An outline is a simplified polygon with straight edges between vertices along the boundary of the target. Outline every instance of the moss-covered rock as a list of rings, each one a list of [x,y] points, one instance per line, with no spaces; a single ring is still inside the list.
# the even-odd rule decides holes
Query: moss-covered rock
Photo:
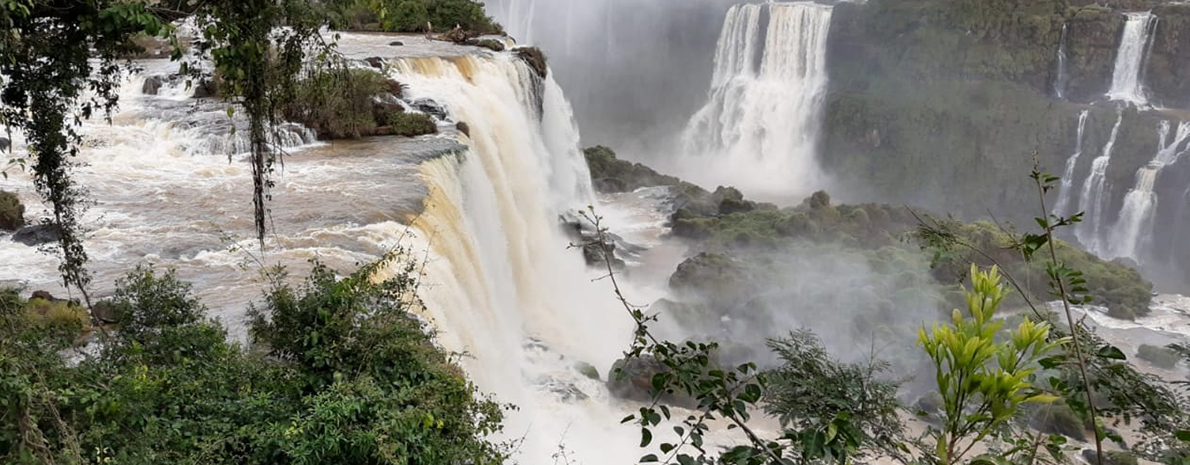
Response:
[[[1138,348],[1137,357],[1150,363],[1157,367],[1168,370],[1174,369],[1181,360],[1181,355],[1177,352],[1171,349],[1147,344],[1143,344]]]
[[[473,45],[476,46],[488,49],[495,52],[501,52],[505,50],[505,46],[503,42],[493,39],[488,38],[484,39],[480,39],[475,41]]]
[[[15,231],[21,228],[25,225],[25,221],[24,216],[25,212],[25,208],[16,194],[5,191],[0,191],[0,230],[5,231]]]
[[[588,165],[594,187],[601,192],[614,193],[632,191],[642,187],[665,186],[674,186],[680,182],[679,178],[660,174],[645,165],[618,159],[612,149],[604,146],[596,146],[582,149]]]
[[[581,374],[585,376],[590,379],[597,381],[601,381],[602,379],[598,370],[595,366],[585,362],[577,362],[575,365],[575,369]]]
[[[411,137],[416,136],[437,133],[437,127],[432,117],[423,113],[391,113],[386,121],[388,128],[391,128],[391,134]],[[381,127],[377,132],[390,133]]]

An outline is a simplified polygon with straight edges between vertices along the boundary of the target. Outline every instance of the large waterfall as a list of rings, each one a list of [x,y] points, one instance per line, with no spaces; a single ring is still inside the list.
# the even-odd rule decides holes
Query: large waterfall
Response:
[[[1140,106],[1145,106],[1148,102],[1144,89],[1143,76],[1142,70],[1157,20],[1150,12],[1140,12],[1136,13],[1127,13],[1127,19],[1117,54],[1110,89],[1106,96],[1113,100],[1122,100]]]
[[[594,201],[587,168],[578,147],[577,133],[567,103],[554,80],[538,78],[530,68],[510,54],[479,57],[397,59],[392,62],[392,72],[417,97],[428,97],[444,103],[454,119],[468,123],[469,136],[462,136],[469,148],[460,158],[444,157],[422,164],[421,172],[430,192],[425,210],[411,222],[431,251],[422,297],[446,348],[474,355],[462,362],[479,387],[519,407],[506,422],[510,438],[525,437],[519,451],[530,462],[546,461],[561,444],[583,457],[599,457],[625,463],[635,458],[631,431],[618,425],[623,413],[611,407],[603,383],[584,377],[577,368],[578,361],[606,369],[621,354],[631,330],[629,317],[618,312],[613,297],[603,281],[595,283],[580,255],[570,249],[556,218],[564,208],[583,208]]]
[[[765,5],[736,5],[729,10],[724,21],[714,60],[715,66],[708,101],[691,119],[682,137],[684,150],[691,168],[685,176],[707,185],[732,184],[760,196],[779,196],[805,193],[821,184],[821,174],[815,157],[822,109],[827,87],[826,46],[832,11],[831,7],[809,3],[769,3]],[[768,12],[767,31],[761,31],[765,12]]]
[[[1075,150],[1071,156],[1066,161],[1060,187],[1059,197],[1053,209],[1054,214],[1061,215],[1066,215],[1070,213],[1068,210],[1073,193],[1074,175],[1077,163],[1083,152],[1083,140],[1087,119],[1089,115],[1089,110],[1083,110],[1079,113]]]
[[[1083,246],[1094,253],[1102,255],[1105,246],[1102,236],[1105,221],[1104,214],[1109,197],[1106,173],[1111,160],[1112,153],[1118,137],[1123,118],[1123,108],[1118,115],[1107,142],[1104,146],[1100,156],[1093,160],[1089,174],[1083,185],[1079,203],[1079,207],[1085,214],[1083,222],[1077,225],[1075,230],[1076,236]]]
[[[1158,199],[1154,189],[1160,171],[1190,149],[1185,144],[1190,138],[1190,122],[1180,122],[1170,141],[1171,123],[1163,120],[1158,127],[1159,148],[1154,157],[1149,163],[1137,170],[1135,186],[1126,194],[1119,218],[1111,235],[1109,254],[1114,257],[1127,257],[1139,261],[1144,259],[1143,255],[1145,242],[1151,237],[1155,211]]]

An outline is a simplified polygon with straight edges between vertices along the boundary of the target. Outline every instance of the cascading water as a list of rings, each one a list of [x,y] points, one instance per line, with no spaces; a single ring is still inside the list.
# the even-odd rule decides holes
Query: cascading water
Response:
[[[1055,95],[1059,99],[1064,99],[1065,89],[1069,78],[1067,68],[1067,60],[1066,45],[1068,30],[1068,24],[1064,23],[1062,29],[1057,54],[1057,68],[1053,86]]]
[[[736,5],[729,10],[724,22],[714,60],[715,67],[708,103],[691,118],[682,137],[685,155],[698,162],[684,163],[692,168],[684,176],[706,185],[733,184],[761,196],[786,196],[806,193],[822,181],[815,157],[821,114],[827,86],[826,46],[832,12],[832,7],[809,3],[769,3],[764,5]],[[768,23],[762,50],[759,36],[764,9],[768,11]]]
[[[1083,221],[1076,226],[1075,231],[1076,237],[1083,246],[1092,252],[1101,255],[1104,250],[1102,238],[1105,205],[1108,199],[1106,192],[1109,188],[1107,184],[1106,174],[1123,118],[1123,109],[1119,110],[1117,120],[1112,129],[1109,138],[1102,151],[1101,155],[1093,160],[1089,174],[1083,185],[1079,203],[1079,207],[1085,214]]]
[[[425,209],[412,223],[434,253],[426,269],[428,285],[422,292],[431,320],[442,333],[439,340],[448,348],[476,355],[462,362],[480,388],[520,407],[506,423],[510,437],[525,437],[519,451],[529,462],[546,461],[561,443],[579,456],[626,463],[634,459],[633,431],[618,427],[623,413],[611,406],[603,384],[580,375],[575,363],[581,361],[600,367],[610,367],[625,345],[615,343],[631,334],[630,320],[619,315],[609,290],[591,281],[592,276],[579,255],[570,250],[556,218],[563,208],[583,207],[594,201],[586,166],[577,146],[577,134],[568,105],[552,78],[541,81],[530,68],[509,54],[482,57],[398,59],[392,63],[393,73],[414,95],[434,98],[445,104],[454,119],[468,123],[467,152],[460,158],[445,157],[423,164],[422,175],[430,190]]]
[[[1144,87],[1142,70],[1155,26],[1158,19],[1150,12],[1126,13],[1127,19],[1117,54],[1110,89],[1106,96],[1112,100],[1122,100],[1138,106],[1146,106],[1148,102]]]
[[[1159,149],[1152,160],[1137,171],[1135,186],[1126,194],[1121,212],[1111,236],[1109,251],[1112,257],[1128,257],[1139,262],[1144,259],[1143,255],[1145,242],[1151,237],[1155,211],[1158,199],[1154,189],[1160,171],[1190,149],[1185,144],[1190,138],[1190,122],[1181,122],[1170,141],[1171,124],[1167,121],[1162,121],[1158,128]]]
[[[1073,195],[1074,174],[1077,163],[1083,151],[1083,140],[1086,123],[1089,114],[1089,110],[1083,110],[1079,113],[1076,141],[1076,148],[1072,155],[1066,161],[1059,193],[1059,197],[1053,209],[1054,214],[1061,215],[1067,215],[1070,202]]]

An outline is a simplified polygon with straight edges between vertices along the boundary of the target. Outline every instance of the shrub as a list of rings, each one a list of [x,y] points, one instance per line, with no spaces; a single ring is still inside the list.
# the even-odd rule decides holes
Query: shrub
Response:
[[[426,26],[432,27],[434,31],[450,30],[456,26],[468,31],[494,34],[503,32],[502,28],[484,13],[483,4],[474,0],[358,0],[338,9],[338,27],[349,29],[379,30],[393,32],[431,32]]]
[[[302,124],[312,129],[324,138],[354,138],[373,133],[378,125],[373,109],[375,97],[390,90],[389,81],[381,74],[368,69],[318,70],[297,83],[295,97],[282,109],[283,116],[288,120]]]
[[[395,113],[390,115],[387,122],[391,127],[394,134],[408,137],[437,133],[437,127],[432,117],[423,113]]]
[[[20,201],[16,194],[5,191],[0,191],[0,230],[14,231],[24,226],[25,222],[24,217],[25,211],[25,207]]]

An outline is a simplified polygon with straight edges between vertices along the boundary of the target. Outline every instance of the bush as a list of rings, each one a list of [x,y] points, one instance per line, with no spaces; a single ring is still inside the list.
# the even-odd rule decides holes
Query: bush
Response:
[[[25,223],[24,219],[25,207],[20,201],[16,194],[5,191],[0,191],[0,230],[14,231],[23,227]]]
[[[390,126],[394,134],[409,137],[437,133],[437,127],[432,117],[423,113],[396,113],[390,115],[387,122]]]
[[[1155,366],[1163,369],[1170,370],[1174,369],[1181,360],[1181,355],[1174,350],[1168,348],[1155,346],[1147,344],[1143,344],[1138,348],[1137,356],[1141,359],[1149,362]]]
[[[373,284],[371,276],[385,261],[338,280],[332,271],[316,263],[310,278],[298,289],[276,283],[267,294],[266,306],[253,312],[252,334],[256,342],[248,352],[228,342],[223,327],[206,317],[202,306],[172,272],[140,267],[118,282],[114,302],[124,324],[98,355],[84,357],[77,365],[68,366],[58,351],[70,344],[30,318],[25,305],[40,309],[41,302],[23,302],[14,290],[0,290],[0,417],[25,420],[0,422],[0,464],[77,463],[80,456],[97,463],[317,464],[501,463],[506,449],[485,439],[498,430],[502,412],[498,405],[479,396],[447,354],[436,347],[420,321],[407,312],[420,304],[401,297],[412,295],[411,268],[400,268],[393,279]],[[283,282],[283,275],[271,274],[274,283]]]
[[[479,33],[492,34],[502,33],[503,29],[484,13],[483,4],[473,0],[358,0],[340,9],[338,13],[338,27],[348,29],[378,30],[392,32],[431,32],[426,26],[432,27],[434,31],[442,31],[451,29],[457,26],[465,30]],[[383,8],[384,15],[377,14]]]
[[[505,46],[503,42],[493,39],[481,39],[475,42],[475,46],[486,48],[495,52],[501,52],[505,50]]]
[[[390,91],[389,81],[382,74],[366,69],[348,69],[316,71],[297,83],[294,99],[283,108],[282,114],[288,120],[302,124],[312,129],[323,138],[356,138],[374,133],[378,125],[377,114],[373,110],[375,98]]]

